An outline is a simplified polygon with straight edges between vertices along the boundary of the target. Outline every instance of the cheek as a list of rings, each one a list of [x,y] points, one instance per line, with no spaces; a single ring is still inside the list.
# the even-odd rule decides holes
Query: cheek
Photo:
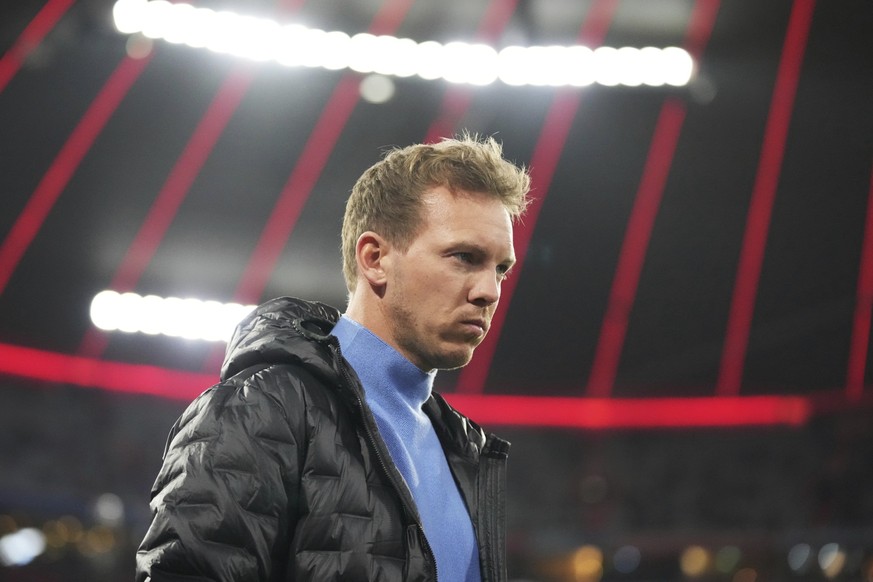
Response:
[[[450,307],[459,301],[465,301],[470,287],[470,281],[466,275],[439,268],[420,268],[414,273],[408,273],[405,283],[406,290],[408,295],[414,295],[420,305],[429,305],[439,310],[439,305]]]

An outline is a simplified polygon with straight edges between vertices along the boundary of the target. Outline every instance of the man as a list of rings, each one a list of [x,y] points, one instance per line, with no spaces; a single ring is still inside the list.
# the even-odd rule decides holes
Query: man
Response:
[[[509,443],[486,433],[431,391],[436,370],[463,367],[487,333],[503,280],[514,262],[512,224],[525,210],[529,185],[527,173],[503,159],[498,142],[468,137],[394,150],[362,175],[348,200],[342,231],[343,267],[350,299],[345,315],[326,305],[282,297],[260,306],[239,325],[230,343],[220,382],[196,399],[174,425],[152,496],[153,522],[137,554],[137,581],[397,581],[488,582],[505,580],[504,515],[504,472]]]

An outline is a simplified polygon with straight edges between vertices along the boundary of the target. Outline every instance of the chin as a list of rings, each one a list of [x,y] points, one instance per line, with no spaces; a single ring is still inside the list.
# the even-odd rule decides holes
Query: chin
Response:
[[[467,353],[462,353],[442,354],[436,361],[436,365],[432,368],[443,370],[452,370],[464,367],[472,360],[472,351]]]

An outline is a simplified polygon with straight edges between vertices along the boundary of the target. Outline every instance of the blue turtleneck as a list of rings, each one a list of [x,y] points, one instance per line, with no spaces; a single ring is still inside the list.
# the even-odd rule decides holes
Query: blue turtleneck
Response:
[[[344,315],[331,332],[338,338],[343,354],[357,374],[363,384],[366,400],[376,419],[380,434],[387,445],[391,456],[410,490],[420,515],[425,534],[435,556],[439,579],[445,581],[480,582],[478,549],[470,518],[445,457],[443,450],[429,418],[421,408],[430,396],[436,371],[424,372],[367,329]]]

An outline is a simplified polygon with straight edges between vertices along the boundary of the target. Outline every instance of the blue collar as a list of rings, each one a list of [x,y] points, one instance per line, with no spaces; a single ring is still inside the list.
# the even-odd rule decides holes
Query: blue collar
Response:
[[[396,350],[360,324],[343,315],[332,330],[331,334],[338,338],[343,355],[350,363],[363,384],[368,399],[375,398],[384,402],[396,400],[398,396],[407,406],[418,411],[431,394],[436,371],[424,372],[412,363]]]

